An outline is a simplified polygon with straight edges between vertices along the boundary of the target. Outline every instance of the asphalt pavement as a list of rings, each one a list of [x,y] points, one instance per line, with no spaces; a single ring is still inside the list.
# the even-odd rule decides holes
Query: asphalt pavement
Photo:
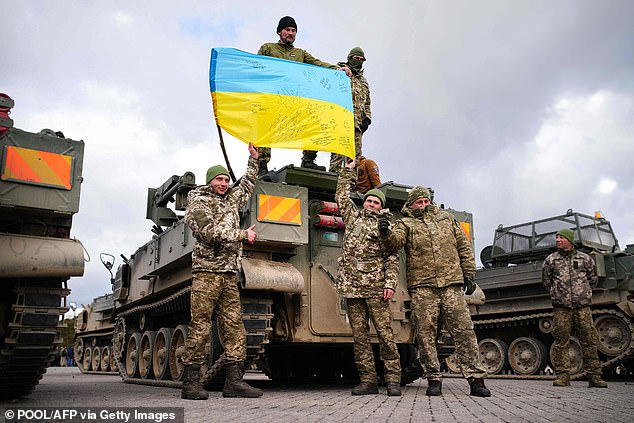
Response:
[[[388,397],[383,386],[378,395],[354,396],[350,394],[351,386],[322,385],[280,386],[260,375],[248,374],[249,383],[264,389],[264,396],[256,399],[225,399],[220,392],[210,392],[210,398],[205,401],[180,400],[180,390],[176,389],[123,383],[118,376],[81,374],[77,368],[50,367],[33,393],[28,397],[15,401],[0,401],[1,421],[12,422],[22,421],[73,422],[93,421],[108,422],[188,422],[423,422],[611,422],[634,422],[634,381],[610,381],[608,389],[588,388],[586,381],[573,381],[572,386],[564,388],[552,387],[552,380],[487,379],[487,385],[493,393],[489,398],[470,397],[467,381],[460,378],[446,378],[443,383],[443,395],[439,397],[426,397],[427,382],[420,379],[404,388],[402,397]]]

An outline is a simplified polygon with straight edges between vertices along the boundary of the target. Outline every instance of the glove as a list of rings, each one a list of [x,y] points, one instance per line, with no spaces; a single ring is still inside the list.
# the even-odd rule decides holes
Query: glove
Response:
[[[364,133],[368,128],[371,123],[371,121],[369,118],[365,117],[362,121],[360,125],[361,134],[362,133]]]
[[[378,224],[378,229],[381,236],[386,236],[390,233],[389,226],[389,221],[387,218],[383,217],[379,219]]]
[[[474,293],[476,289],[476,283],[474,282],[472,278],[466,277],[464,279],[464,286],[463,284],[465,295],[470,295]]]

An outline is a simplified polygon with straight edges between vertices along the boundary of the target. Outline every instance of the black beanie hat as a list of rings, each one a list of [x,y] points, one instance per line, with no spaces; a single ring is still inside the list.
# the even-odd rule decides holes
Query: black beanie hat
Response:
[[[297,31],[297,25],[293,17],[287,16],[283,16],[285,17],[281,18],[278,24],[276,33],[277,33],[281,32],[284,28],[291,27],[295,28]]]

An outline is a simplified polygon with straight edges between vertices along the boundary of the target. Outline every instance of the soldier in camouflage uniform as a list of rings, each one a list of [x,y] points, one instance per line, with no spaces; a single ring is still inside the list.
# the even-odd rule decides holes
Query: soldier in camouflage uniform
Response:
[[[470,394],[474,396],[489,397],[491,392],[483,385],[486,371],[480,363],[477,341],[463,289],[470,295],[475,289],[475,263],[470,243],[465,234],[453,215],[432,204],[430,191],[424,187],[418,186],[411,190],[406,203],[402,209],[403,217],[395,222],[392,230],[386,218],[379,221],[379,228],[381,238],[392,252],[405,247],[408,288],[412,302],[412,309],[416,323],[416,334],[423,374],[428,380],[427,396],[436,396],[442,394],[442,375],[436,349],[436,338],[440,315],[444,316],[446,325],[455,343],[457,361],[471,388]]]
[[[574,328],[578,336],[582,348],[584,369],[588,377],[590,387],[597,387],[606,388],[607,384],[601,379],[601,367],[596,346],[598,339],[597,332],[593,324],[590,306],[593,288],[597,285],[598,279],[596,273],[594,260],[588,254],[578,251],[574,248],[574,232],[569,229],[562,229],[556,233],[556,245],[558,250],[547,257],[544,262],[542,276],[544,287],[550,292],[553,306],[553,328],[552,332],[554,339],[552,360],[556,376],[553,386],[570,386],[569,366],[570,368],[569,348],[570,336]]]
[[[351,70],[352,74],[350,78],[354,113],[355,129],[354,133],[355,139],[355,152],[357,160],[362,154],[362,135],[368,128],[371,123],[371,106],[370,91],[368,81],[363,75],[363,65],[366,60],[364,52],[360,47],[355,47],[348,53],[347,62],[339,62],[338,66],[347,67]],[[344,161],[344,156],[336,153],[331,154],[329,171],[338,173],[340,171]]]
[[[276,32],[280,38],[278,42],[274,43],[265,43],[259,49],[257,54],[267,56],[309,64],[323,67],[345,71],[350,77],[351,71],[346,67],[342,67],[319,60],[303,49],[297,48],[293,46],[296,37],[297,29],[296,21],[291,16],[284,16],[279,22]],[[258,147],[260,158],[258,177],[264,180],[270,180],[268,166],[271,156],[271,147]],[[317,152],[312,150],[304,150],[302,157],[301,167],[326,171],[325,167],[319,166],[315,163]]]
[[[237,273],[241,268],[242,241],[253,243],[256,237],[253,227],[241,231],[238,211],[248,200],[254,190],[258,163],[257,149],[249,143],[250,157],[245,175],[237,187],[230,188],[228,172],[222,165],[208,168],[205,185],[189,191],[185,219],[195,238],[192,257],[191,314],[183,359],[184,371],[181,397],[187,399],[207,399],[208,395],[200,380],[200,368],[205,362],[205,347],[210,335],[212,313],[217,309],[219,331],[223,337],[226,372],[226,379],[223,393],[224,397],[260,397],[263,391],[251,387],[243,381],[243,363],[246,358],[246,335],[242,317],[240,297],[237,285]]]
[[[368,319],[371,318],[379,338],[380,356],[383,362],[388,396],[401,396],[400,381],[401,376],[400,357],[394,340],[392,326],[392,316],[388,302],[394,295],[398,282],[398,256],[394,253],[389,253],[379,240],[377,229],[378,219],[383,216],[388,218],[392,215],[385,207],[385,195],[377,189],[370,190],[364,197],[363,209],[359,210],[350,198],[350,192],[355,184],[353,170],[356,162],[352,161],[342,170],[337,186],[336,199],[346,227],[342,255],[339,259],[337,290],[346,299],[347,311],[354,341],[354,356],[360,379],[360,384],[352,390],[352,395],[378,394],[377,377],[373,353],[370,341]]]

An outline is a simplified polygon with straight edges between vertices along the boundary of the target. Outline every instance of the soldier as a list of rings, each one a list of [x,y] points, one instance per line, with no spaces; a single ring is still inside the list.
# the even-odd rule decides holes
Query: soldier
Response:
[[[274,43],[266,43],[262,45],[258,51],[259,55],[267,56],[299,62],[305,63],[328,68],[342,70],[349,76],[352,74],[349,68],[335,65],[319,60],[304,50],[293,46],[297,32],[297,25],[293,17],[285,16],[279,20],[276,32],[280,38],[278,42]],[[259,147],[260,160],[258,177],[266,180],[270,180],[268,166],[271,156],[271,149],[268,147]],[[318,152],[310,150],[304,150],[302,158],[301,167],[325,171],[326,167],[318,166],[315,162]]]
[[[363,156],[359,156],[358,160],[357,177],[357,182],[355,187],[355,191],[365,194],[371,189],[381,185],[381,181],[379,173],[379,167],[375,161],[367,159]]]
[[[435,343],[441,313],[455,343],[457,360],[464,376],[469,382],[471,396],[488,397],[491,393],[485,386],[486,371],[480,363],[476,336],[463,290],[469,295],[475,291],[475,262],[469,241],[453,215],[437,207],[432,201],[432,196],[427,188],[417,186],[411,190],[406,203],[402,209],[403,217],[396,221],[392,230],[387,219],[380,219],[379,224],[381,239],[393,252],[405,246],[408,288],[411,298],[423,376],[428,378],[427,396],[437,396],[442,394],[442,376]]]
[[[554,339],[552,360],[556,376],[553,386],[570,386],[569,365],[570,367],[569,348],[570,336],[574,328],[578,336],[582,348],[584,369],[588,377],[589,383],[588,387],[607,388],[607,384],[601,379],[601,367],[596,347],[598,336],[592,320],[592,313],[590,307],[593,288],[597,285],[598,279],[596,273],[594,260],[588,254],[578,251],[574,248],[574,232],[569,229],[562,229],[556,233],[556,245],[558,250],[547,257],[544,262],[542,275],[543,285],[550,293],[553,306],[553,328],[552,332]]]
[[[354,159],[343,169],[337,185],[336,200],[341,211],[346,228],[342,255],[339,259],[337,290],[346,299],[347,311],[354,341],[354,356],[361,383],[352,390],[352,395],[378,394],[377,377],[372,348],[369,336],[369,318],[371,318],[379,338],[380,356],[384,364],[384,370],[388,396],[401,396],[400,381],[401,375],[399,354],[394,339],[391,325],[392,317],[388,302],[393,296],[398,283],[398,258],[396,254],[390,254],[380,241],[376,230],[379,217],[391,217],[389,210],[385,208],[385,195],[377,189],[370,190],[364,197],[363,209],[359,210],[350,199],[350,191],[354,184]]]
[[[368,128],[371,123],[371,108],[370,91],[368,81],[363,75],[363,64],[367,60],[363,50],[359,47],[354,47],[350,51],[346,62],[339,62],[338,66],[350,68],[352,74],[350,78],[353,103],[355,131],[354,130],[356,157],[358,159],[362,154],[362,135]],[[329,171],[338,173],[341,169],[344,159],[343,155],[332,153],[330,159],[330,164]]]
[[[226,373],[226,379],[223,391],[223,397],[258,397],[262,395],[262,390],[250,386],[243,381],[243,364],[246,358],[246,336],[242,317],[240,297],[237,285],[237,273],[241,267],[242,241],[247,240],[250,244],[256,240],[254,225],[245,230],[240,230],[239,209],[244,206],[254,190],[258,163],[258,151],[253,145],[248,146],[250,156],[246,172],[238,187],[230,188],[228,172],[223,166],[218,165],[209,168],[206,177],[206,184],[189,192],[185,220],[196,239],[192,255],[191,315],[183,360],[184,372],[181,399],[207,399],[208,395],[201,382],[200,368],[205,362],[205,345],[210,335],[212,313],[217,309],[218,323],[223,339]]]

